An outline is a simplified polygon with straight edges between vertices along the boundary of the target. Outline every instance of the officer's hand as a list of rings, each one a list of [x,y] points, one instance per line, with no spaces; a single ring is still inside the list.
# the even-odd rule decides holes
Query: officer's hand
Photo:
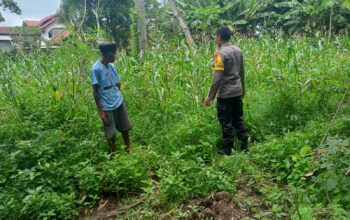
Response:
[[[211,100],[207,97],[206,99],[205,97],[204,103],[206,106],[210,106],[211,102]]]

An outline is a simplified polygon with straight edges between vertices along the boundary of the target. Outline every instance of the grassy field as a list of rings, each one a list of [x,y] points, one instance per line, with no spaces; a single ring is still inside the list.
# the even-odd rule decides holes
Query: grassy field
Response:
[[[247,154],[240,153],[223,157],[216,154],[215,147],[222,140],[214,106],[208,109],[202,104],[212,80],[212,57],[215,47],[211,44],[205,44],[195,50],[186,47],[182,40],[151,45],[151,49],[140,57],[133,57],[120,50],[115,64],[122,78],[123,92],[133,126],[132,136],[133,152],[130,156],[123,153],[121,138],[118,137],[119,152],[113,161],[109,159],[106,143],[93,99],[89,78],[91,65],[98,57],[98,51],[91,46],[78,40],[72,40],[53,52],[35,52],[29,55],[4,56],[0,61],[0,219],[70,219],[78,217],[132,219],[154,218],[158,219],[181,218],[217,218],[227,215],[250,219],[348,219],[350,215],[350,153],[349,149],[350,125],[349,95],[341,107],[325,142],[321,141],[334,114],[345,93],[350,81],[350,38],[337,37],[329,43],[323,38],[308,38],[274,39],[266,37],[261,39],[242,39],[233,42],[243,49],[245,56],[247,92],[244,100],[245,114],[251,138],[251,151]],[[215,209],[215,202],[225,202],[222,206],[232,207],[228,211]]]

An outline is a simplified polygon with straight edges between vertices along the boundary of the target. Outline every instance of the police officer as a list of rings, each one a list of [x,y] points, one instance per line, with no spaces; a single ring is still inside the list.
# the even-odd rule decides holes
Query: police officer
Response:
[[[217,150],[219,154],[230,155],[232,150],[234,147],[234,140],[233,129],[236,130],[237,137],[240,143],[240,150],[248,150],[248,133],[243,118],[243,104],[242,100],[245,94],[243,53],[239,48],[231,44],[229,41],[232,34],[230,30],[227,26],[222,26],[216,31],[215,43],[218,45],[219,49],[214,55],[214,78],[208,95],[204,102],[205,106],[210,106],[211,103],[217,95],[217,113],[218,119],[221,125],[222,132],[224,143],[221,147],[220,145]]]

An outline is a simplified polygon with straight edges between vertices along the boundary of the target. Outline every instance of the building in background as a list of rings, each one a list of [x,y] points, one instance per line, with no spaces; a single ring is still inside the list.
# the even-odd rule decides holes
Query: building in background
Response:
[[[12,30],[13,32],[14,27],[0,27],[0,50],[5,51],[11,51],[13,48],[11,40],[12,40],[11,35]]]
[[[64,24],[60,23],[59,21],[58,14],[54,14],[44,18],[39,21],[29,20],[24,20],[23,22],[23,26],[31,27],[33,26],[37,26],[40,28],[41,34],[41,40],[40,47],[42,48],[46,48],[48,43],[49,44],[58,45],[61,43],[62,39],[68,35],[68,31],[65,28]]]
[[[64,37],[68,36],[68,32],[65,28],[64,24],[59,22],[58,14],[53,14],[42,19],[38,21],[32,20],[24,20],[22,26],[23,27],[38,27],[40,30],[40,48],[44,49],[48,47],[53,48],[58,48],[61,43]],[[15,45],[11,36],[16,27],[0,27],[0,50],[6,51],[10,51],[16,47],[19,47],[20,44]],[[21,37],[18,38],[21,39]]]

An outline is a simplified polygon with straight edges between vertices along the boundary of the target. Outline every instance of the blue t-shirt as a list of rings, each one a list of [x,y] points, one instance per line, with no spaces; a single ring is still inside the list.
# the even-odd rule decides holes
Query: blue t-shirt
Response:
[[[90,79],[92,85],[98,85],[98,93],[101,104],[102,109],[105,111],[110,111],[115,109],[119,107],[123,102],[123,97],[116,84],[120,82],[120,77],[117,72],[113,64],[109,64],[106,66],[98,60],[93,64],[91,72]]]

